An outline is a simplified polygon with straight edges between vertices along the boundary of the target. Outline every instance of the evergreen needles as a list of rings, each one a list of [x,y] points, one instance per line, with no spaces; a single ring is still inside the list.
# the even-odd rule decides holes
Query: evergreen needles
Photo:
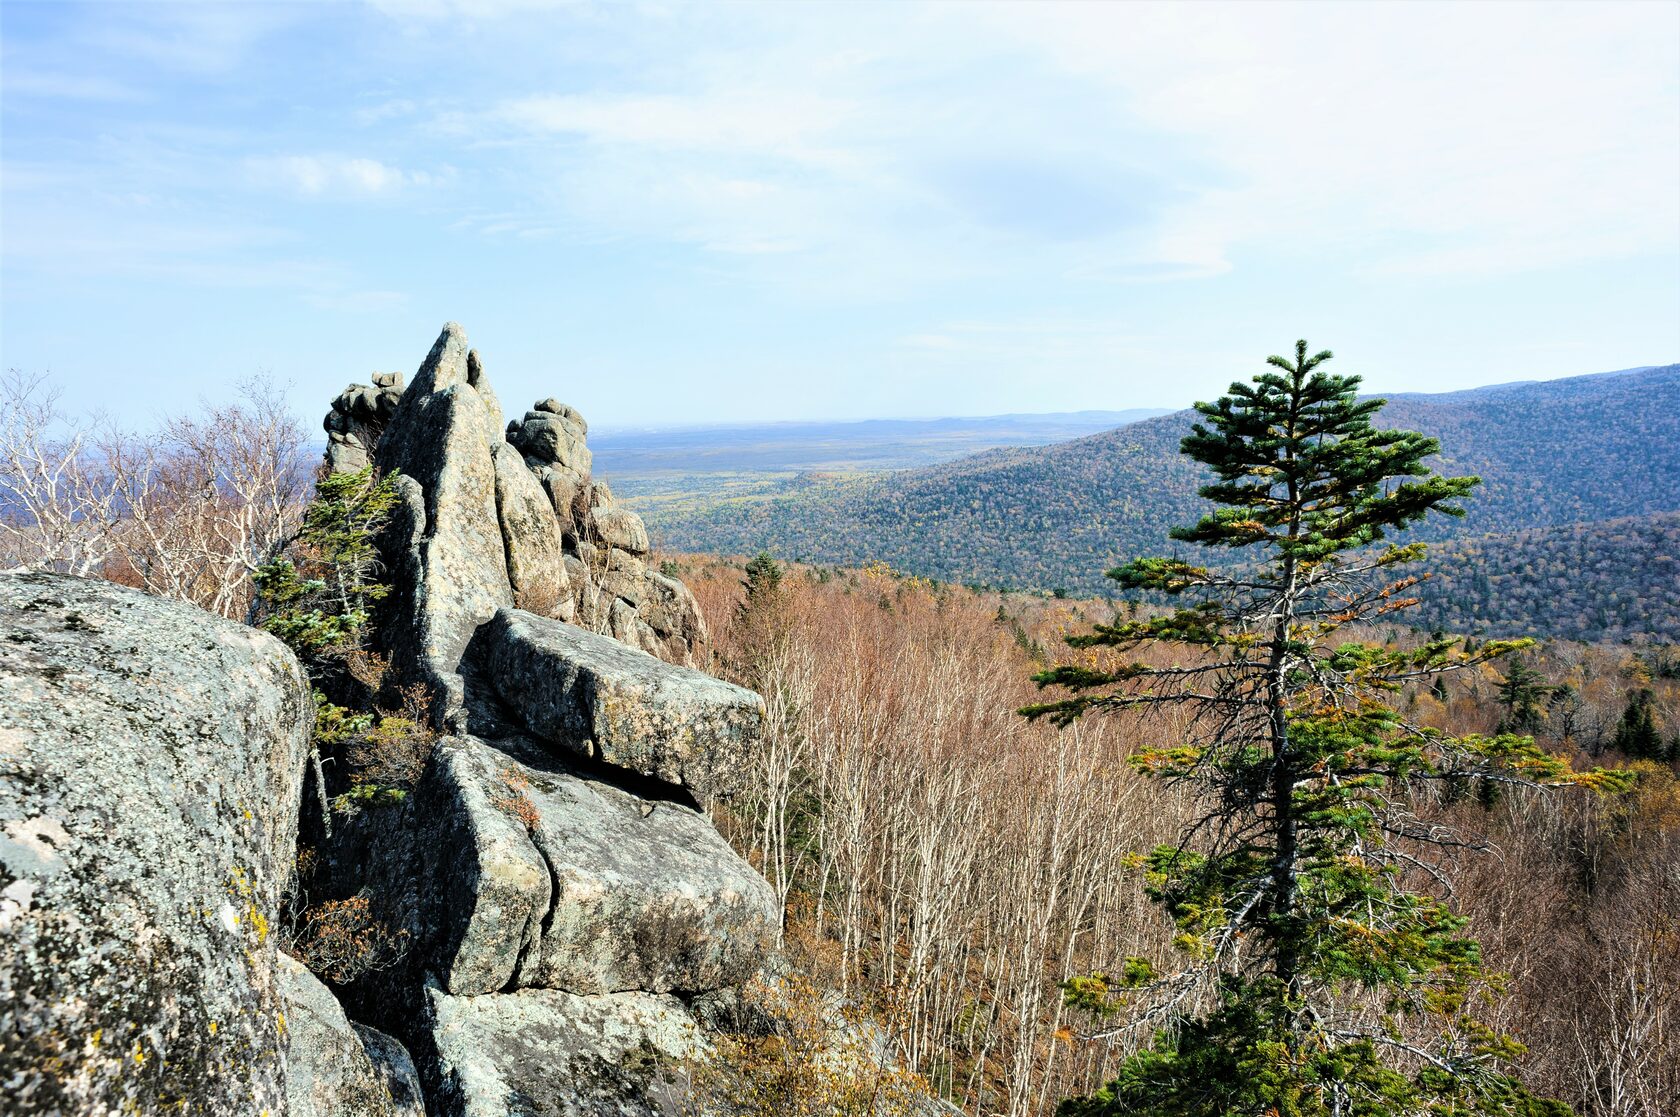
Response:
[[[1179,736],[1139,750],[1132,761],[1144,772],[1191,789],[1202,809],[1178,843],[1136,858],[1152,896],[1175,921],[1183,963],[1173,970],[1136,957],[1121,974],[1075,978],[1066,985],[1069,1002],[1115,1024],[1106,1033],[1153,1027],[1156,1036],[1098,1096],[1064,1103],[1064,1116],[1279,1114],[1294,1117],[1458,1113],[1545,1114],[1566,1112],[1560,1104],[1531,1097],[1505,1070],[1521,1046],[1477,1021],[1476,1003],[1499,987],[1452,909],[1445,855],[1477,841],[1422,817],[1459,787],[1626,786],[1623,773],[1578,773],[1521,735],[1452,738],[1404,719],[1387,701],[1405,685],[1480,665],[1528,645],[1526,641],[1491,641],[1471,651],[1440,633],[1413,647],[1379,646],[1344,639],[1341,629],[1407,608],[1420,578],[1397,573],[1425,550],[1392,537],[1434,512],[1458,516],[1477,478],[1435,476],[1424,462],[1440,448],[1434,438],[1372,425],[1384,401],[1357,399],[1359,379],[1320,372],[1331,353],[1310,354],[1303,340],[1292,357],[1270,357],[1271,370],[1206,405],[1181,450],[1213,473],[1200,491],[1216,508],[1172,536],[1207,547],[1243,549],[1253,560],[1235,573],[1165,558],[1141,558],[1108,572],[1125,589],[1163,594],[1181,604],[1163,615],[1106,624],[1067,639],[1077,656],[1035,677],[1064,696],[1021,711],[1065,724],[1091,712],[1175,708]]]

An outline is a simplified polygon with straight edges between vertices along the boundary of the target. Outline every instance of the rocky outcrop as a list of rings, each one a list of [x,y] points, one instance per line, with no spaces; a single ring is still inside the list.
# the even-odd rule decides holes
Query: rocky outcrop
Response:
[[[277,912],[290,875],[311,722],[310,690],[293,654],[267,634],[111,584],[47,574],[0,574],[0,1080],[9,1114],[285,1112],[285,992],[276,976]]]
[[[474,629],[513,601],[498,513],[495,448],[501,441],[499,405],[478,387],[484,378],[470,375],[477,363],[460,328],[452,323],[445,328],[398,405],[377,446],[376,462],[383,473],[396,474],[403,508],[393,524],[387,547],[394,574],[390,607],[380,640],[394,661],[434,692],[440,722],[458,724],[464,702],[458,664]]]
[[[450,322],[406,391],[399,378],[380,377],[374,387],[353,385],[336,399],[325,423],[330,435],[325,466],[336,473],[373,465],[399,475],[404,509],[387,548],[401,594],[392,609],[393,638],[406,653],[421,652],[426,664],[419,677],[440,692],[444,718],[461,727],[460,655],[473,629],[501,605],[513,605],[599,632],[671,662],[696,665],[702,661],[707,637],[698,605],[683,584],[646,566],[650,540],[639,516],[617,504],[608,486],[592,478],[586,423],[574,409],[549,398],[502,428],[501,412],[476,351],[469,349],[463,330]]]
[[[575,607],[560,525],[543,487],[509,443],[494,446],[497,515],[502,536],[513,601],[519,606],[564,620],[573,619]]]
[[[449,324],[382,425],[356,429],[379,471],[393,476],[401,504],[382,545],[391,584],[375,647],[402,679],[426,682],[437,699],[431,714],[443,735],[423,776],[403,798],[344,816],[320,847],[310,889],[316,898],[368,897],[409,946],[402,964],[363,975],[341,990],[352,1017],[390,1028],[413,1053],[434,1114],[674,1114],[683,1062],[704,1052],[701,1030],[684,1003],[734,988],[754,977],[776,937],[780,909],[767,882],[731,849],[696,803],[722,796],[763,730],[761,698],[694,669],[706,638],[695,599],[680,582],[648,567],[646,526],[592,476],[586,423],[571,407],[546,399],[504,427],[481,360],[457,325]],[[356,1063],[339,1027],[334,1067]],[[314,1078],[366,1082],[366,1074],[320,1070]],[[329,450],[329,470],[357,460]]]
[[[367,647],[312,660],[308,677],[292,653],[264,633],[101,582],[32,574],[0,576],[0,1093],[6,1113],[354,1114],[363,1116],[677,1114],[687,1065],[708,1049],[690,1003],[717,1003],[760,971],[781,915],[770,885],[729,847],[699,805],[723,797],[763,729],[759,696],[692,669],[705,644],[697,605],[681,582],[648,568],[646,527],[593,478],[582,416],[551,399],[509,424],[464,333],[448,325],[407,387],[394,373],[340,394],[327,421],[329,471],[377,469],[392,480],[399,503],[379,541],[385,590]],[[378,707],[409,682],[423,682],[432,707],[398,717]],[[316,735],[313,683],[334,703]],[[304,769],[313,743],[333,762]]]
[[[403,392],[403,376],[399,373],[374,373],[372,386],[351,384],[335,399],[323,424],[328,436],[326,459],[329,471],[335,473],[353,473],[369,467],[381,433],[394,414]]]
[[[419,1080],[407,1051],[396,1039],[371,1028],[350,1022],[338,1000],[306,967],[283,953],[278,958],[280,984],[284,1005],[284,1035],[286,1051],[286,1098],[290,1117],[427,1117]]]
[[[744,748],[762,735],[763,703],[759,695],[701,672],[661,662],[647,654],[575,626],[513,610],[501,610],[478,631],[474,651],[483,657],[483,675],[531,733],[553,746],[692,791],[703,798],[725,790]]]

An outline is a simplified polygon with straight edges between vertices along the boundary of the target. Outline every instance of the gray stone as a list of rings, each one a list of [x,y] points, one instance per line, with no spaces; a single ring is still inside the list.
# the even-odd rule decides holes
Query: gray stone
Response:
[[[592,456],[585,442],[586,432],[582,424],[562,414],[539,410],[526,412],[524,418],[509,425],[508,440],[519,449],[524,457],[534,468],[549,464],[558,465],[586,477],[591,470]]]
[[[284,1112],[283,1001],[275,971],[279,897],[292,874],[299,802],[313,710],[308,683],[292,653],[265,633],[116,585],[47,574],[0,575],[0,916],[0,1075],[8,1114]]]
[[[543,466],[535,472],[549,497],[565,541],[574,547],[578,540],[577,525],[585,521],[588,513],[587,495],[589,486],[588,478],[571,470],[555,466]]]
[[[325,457],[328,472],[332,474],[355,473],[367,468],[372,463],[366,446],[354,436],[334,432],[329,435],[329,442]]]
[[[610,567],[599,575],[598,580],[603,589],[628,604],[628,616],[634,616],[636,606],[640,605],[647,595],[649,585],[644,573],[635,573]],[[614,554],[623,554],[615,549]]]
[[[762,739],[763,701],[757,694],[685,666],[669,663],[578,627],[514,610],[502,610],[481,630],[475,647],[486,679],[536,736],[555,746],[709,796],[726,791],[742,759]]]
[[[529,471],[515,448],[504,442],[493,448],[496,506],[504,545],[508,574],[515,604],[549,616],[571,597],[559,523],[539,480]]]
[[[609,571],[621,573],[640,580],[646,579],[647,567],[643,560],[626,551],[613,548],[608,551],[606,567]]]
[[[285,1002],[286,1090],[288,1117],[426,1117],[418,1077],[408,1053],[397,1040],[374,1029],[351,1024],[333,993],[301,964],[283,953],[277,958],[281,990]]]
[[[643,799],[557,763],[533,744],[453,738],[441,755],[437,771],[465,820],[452,840],[470,842],[470,850],[443,853],[450,879],[475,882],[448,900],[464,912],[456,933],[437,951],[434,969],[450,994],[484,994],[514,986],[553,988],[588,994],[628,990],[696,992],[744,982],[755,973],[773,938],[779,910],[769,884],[733,851],[703,814],[683,804]]]
[[[498,400],[484,372],[483,363],[477,349],[471,349],[467,357],[467,383],[475,389],[484,405],[488,416],[486,427],[490,443],[494,445],[506,441],[502,434],[503,422],[503,412]]]
[[[653,571],[648,571],[646,578],[647,590],[638,610],[639,614],[660,637],[670,643],[669,657],[675,662],[684,662],[687,654],[704,646],[708,638],[703,615],[691,591],[682,582]]]
[[[573,408],[551,397],[538,402],[533,405],[533,410],[561,416],[576,425],[581,433],[586,435],[588,429],[587,422],[580,413]]]
[[[596,538],[601,542],[639,556],[649,552],[649,539],[643,522],[637,514],[626,509],[608,506],[594,508],[591,514],[591,520]]]
[[[517,790],[501,780],[499,769],[481,741],[457,736],[445,741],[434,764],[438,817],[449,821],[431,833],[434,848],[421,854],[440,859],[435,882],[442,890],[439,900],[452,914],[440,941],[430,949],[446,989],[457,994],[490,993],[510,985],[524,957],[540,944],[542,919],[550,907],[552,881],[548,865],[533,844],[524,823],[507,807]]]
[[[704,1056],[705,1047],[689,1014],[676,998],[636,992],[585,997],[555,990],[525,990],[503,995],[455,998],[434,987],[428,993],[440,1084],[433,1110],[440,1117],[670,1117],[684,1113],[685,1061]]]
[[[400,1117],[427,1117],[423,1089],[413,1061],[405,1047],[393,1036],[352,1021],[352,1027],[362,1041],[363,1047],[375,1069],[384,1079],[390,1093],[394,1113]]]
[[[399,474],[412,484],[398,486],[404,502],[403,515],[393,517],[388,562],[395,576],[390,620],[381,637],[398,671],[433,688],[441,724],[459,724],[463,695],[458,670],[460,658],[475,628],[513,600],[496,500],[497,474],[492,447],[501,441],[498,419],[482,391],[469,383],[466,338],[458,325],[448,323],[406,392],[378,447],[378,464],[384,472]]]
[[[353,384],[348,386],[333,402],[322,424],[328,433],[328,446],[325,457],[329,473],[357,472],[369,467],[382,430],[396,411],[403,389],[403,377],[396,373],[375,373],[372,386]]]

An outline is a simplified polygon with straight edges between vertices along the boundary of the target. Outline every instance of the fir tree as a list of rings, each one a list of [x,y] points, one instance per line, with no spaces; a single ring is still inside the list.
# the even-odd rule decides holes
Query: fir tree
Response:
[[[1559,689],[1548,684],[1542,673],[1528,666],[1519,659],[1514,659],[1506,676],[1499,685],[1498,700],[1507,709],[1499,727],[1500,732],[1532,732],[1541,728],[1546,719],[1545,701]]]
[[[1237,574],[1164,558],[1139,559],[1108,573],[1124,587],[1183,602],[1167,614],[1103,626],[1067,639],[1080,658],[1035,676],[1068,695],[1021,711],[1065,723],[1089,713],[1179,707],[1188,734],[1135,754],[1140,770],[1196,790],[1204,809],[1179,842],[1138,858],[1151,894],[1177,924],[1186,963],[1170,973],[1135,957],[1120,974],[1070,979],[1069,1002],[1108,1020],[1125,1011],[1131,1020],[1103,1031],[1158,1027],[1153,1047],[1125,1061],[1116,1080],[1094,1097],[1064,1103],[1066,1116],[1279,1114],[1291,1117],[1429,1113],[1557,1114],[1563,1106],[1530,1097],[1502,1067],[1521,1048],[1474,1019],[1474,994],[1493,985],[1463,919],[1419,884],[1444,872],[1431,843],[1461,846],[1466,840],[1420,822],[1434,789],[1572,783],[1620,786],[1620,778],[1600,771],[1580,776],[1521,736],[1453,738],[1406,722],[1386,701],[1409,682],[1473,667],[1528,644],[1489,640],[1473,653],[1442,634],[1413,647],[1377,646],[1341,639],[1343,626],[1406,608],[1418,579],[1392,573],[1424,552],[1420,544],[1397,545],[1390,536],[1434,512],[1457,515],[1476,478],[1434,476],[1424,462],[1440,448],[1432,438],[1371,425],[1383,401],[1357,399],[1358,380],[1317,371],[1331,353],[1310,355],[1301,341],[1293,359],[1271,357],[1271,370],[1209,405],[1181,448],[1214,475],[1199,492],[1216,506],[1198,523],[1173,530],[1175,539],[1253,556]],[[1129,654],[1146,645],[1177,647],[1180,656],[1166,667]]]
[[[746,604],[775,593],[779,588],[782,576],[781,568],[769,551],[760,551],[745,567]]]
[[[743,658],[737,667],[752,684],[761,688],[766,685],[763,678],[767,661],[786,640],[785,602],[781,584],[784,572],[773,556],[766,551],[758,554],[745,565],[744,598],[736,607],[732,623]]]
[[[376,541],[398,499],[392,478],[376,478],[371,467],[355,473],[322,476],[296,539],[291,540],[284,552],[260,568],[253,577],[257,587],[251,620],[280,638],[301,655],[313,670],[324,659],[358,646],[376,605],[390,590],[383,581]]]
[[[1667,752],[1655,722],[1653,707],[1654,694],[1651,689],[1643,687],[1634,692],[1618,722],[1613,743],[1616,750],[1632,758],[1664,760]]]

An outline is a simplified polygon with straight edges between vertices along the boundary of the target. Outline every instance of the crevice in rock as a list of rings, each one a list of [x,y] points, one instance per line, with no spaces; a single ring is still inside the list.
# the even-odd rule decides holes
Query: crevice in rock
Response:
[[[485,738],[486,743],[512,757],[528,767],[549,773],[573,776],[588,783],[603,785],[653,805],[664,803],[685,807],[703,813],[703,807],[688,789],[580,753],[562,752],[534,737],[521,726],[522,732],[499,738]],[[651,811],[643,811],[644,818]]]
[[[514,974],[506,993],[519,985],[533,985],[542,965],[545,946],[550,938],[550,932],[561,898],[561,884],[554,857],[548,847],[547,837],[541,829],[532,829],[529,833],[531,844],[543,862],[549,877],[550,893],[547,906],[540,920],[535,939],[523,950],[514,968]],[[531,972],[526,974],[527,961],[531,962]]]

